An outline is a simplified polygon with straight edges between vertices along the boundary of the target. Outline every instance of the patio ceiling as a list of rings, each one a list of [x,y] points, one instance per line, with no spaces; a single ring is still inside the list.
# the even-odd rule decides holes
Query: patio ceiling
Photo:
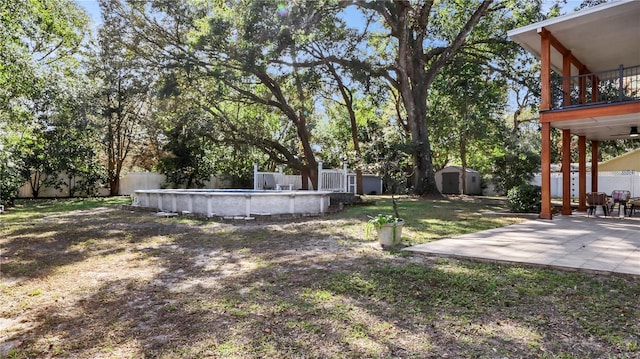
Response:
[[[552,123],[552,127],[563,129],[569,129],[573,135],[584,136],[589,140],[595,140],[600,141],[624,139],[635,139],[640,140],[640,137],[630,137],[629,135],[631,126],[640,127],[640,113],[629,114],[614,116],[590,117],[568,121]]]
[[[537,58],[541,59],[541,37],[539,33],[545,28],[591,72],[596,72],[617,69],[621,64],[626,67],[640,65],[640,0],[621,0],[615,2],[604,4],[509,31],[508,36]],[[572,134],[583,136],[590,140],[599,140],[630,139],[629,134],[631,126],[640,127],[640,112],[615,116],[585,117],[550,123],[554,128],[570,129]],[[556,73],[562,74],[563,55],[551,47],[551,67]],[[572,65],[572,76],[579,75],[579,69]]]
[[[554,18],[509,31],[508,36],[540,60],[541,54],[541,40],[539,32],[544,27],[583,64],[592,72],[596,72],[615,69],[621,64],[628,66],[640,65],[640,1],[628,0],[616,1]],[[561,74],[563,61],[562,54],[552,48],[551,55],[552,68]],[[572,75],[578,75],[578,70],[572,65]]]

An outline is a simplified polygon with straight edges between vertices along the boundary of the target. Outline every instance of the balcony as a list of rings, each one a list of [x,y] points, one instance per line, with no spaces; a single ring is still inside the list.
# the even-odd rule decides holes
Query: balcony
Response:
[[[560,77],[552,78],[551,83],[551,110],[558,110],[580,108],[587,106],[600,105],[636,101],[640,100],[640,65],[629,67],[625,67],[621,65],[616,69],[591,73],[568,77]]]

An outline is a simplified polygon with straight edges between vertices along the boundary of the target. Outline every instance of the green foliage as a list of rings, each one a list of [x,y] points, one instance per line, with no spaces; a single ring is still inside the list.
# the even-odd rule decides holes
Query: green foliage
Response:
[[[3,205],[7,203],[12,203],[16,196],[18,188],[24,183],[23,179],[19,171],[19,163],[20,159],[15,155],[7,140],[8,138],[4,132],[0,132],[4,135],[0,137],[0,205]],[[1,126],[0,131],[2,131]]]
[[[31,185],[33,193],[37,197],[41,185],[47,181],[53,185],[59,184],[56,174],[61,170],[74,175],[82,162],[89,167],[93,167],[92,145],[83,134],[70,132],[78,128],[70,122],[84,118],[78,113],[84,102],[75,96],[84,91],[82,72],[77,63],[81,57],[79,49],[88,31],[88,17],[75,2],[68,0],[31,0],[27,1],[0,1],[0,12],[2,19],[0,30],[0,89],[0,139],[7,152],[2,156],[6,158],[5,165],[0,168],[2,179],[0,191],[5,199],[15,196],[17,187],[28,181]],[[57,134],[53,135],[49,129],[58,128]],[[64,132],[68,135],[64,140],[60,136]],[[64,151],[76,151],[75,155]]]
[[[388,215],[378,214],[375,216],[370,216],[365,228],[365,234],[368,238],[373,228],[379,231],[382,227],[389,224],[392,225],[393,229],[392,235],[393,235],[392,241],[394,244],[401,239],[396,237],[396,226],[399,224],[404,224],[403,219],[393,215]]]
[[[507,197],[509,205],[511,211],[517,213],[536,213],[540,212],[541,196],[541,187],[528,184],[524,184],[511,188],[507,193]]]
[[[333,168],[346,159],[350,167],[383,174],[386,188],[390,193],[420,192],[426,169],[437,169],[451,162],[461,162],[492,176],[502,191],[526,182],[537,169],[539,148],[535,131],[524,133],[522,127],[535,124],[513,121],[517,138],[503,143],[507,135],[503,120],[507,85],[518,95],[518,112],[535,109],[539,88],[535,63],[517,44],[505,40],[504,31],[558,14],[557,2],[505,0],[481,9],[483,2],[475,0],[452,2],[272,2],[148,1],[100,0],[104,21],[96,47],[85,50],[88,17],[72,0],[1,1],[0,58],[0,122],[15,140],[2,139],[13,167],[4,166],[1,190],[4,198],[14,194],[19,171],[27,181],[33,174],[51,172],[33,182],[36,192],[39,185],[70,186],[70,194],[93,191],[106,175],[114,187],[122,169],[127,166],[163,170],[175,184],[193,186],[214,173],[230,174],[240,187],[251,184],[251,163],[255,161],[271,166],[286,164],[292,172],[313,171],[316,155]],[[605,159],[639,146],[638,142],[604,142],[600,148]],[[483,14],[474,22],[460,47],[453,42],[476,9]],[[400,58],[399,45],[410,37],[406,57]],[[396,37],[393,28],[409,28],[408,38]],[[360,17],[368,27],[354,26],[351,17]],[[102,144],[104,163],[98,163],[97,144]],[[400,63],[412,77],[401,79]],[[94,56],[86,68],[83,55]],[[72,184],[71,175],[87,180]],[[52,125],[58,129],[52,133],[42,131]],[[584,1],[585,7],[600,1]],[[552,159],[559,157],[554,145]]]
[[[124,167],[130,162],[133,150],[137,148],[142,138],[141,122],[149,113],[151,105],[151,87],[157,75],[156,68],[129,48],[140,41],[141,35],[116,13],[125,10],[117,8],[119,1],[100,1],[103,20],[102,27],[98,30],[97,45],[91,50],[94,52],[89,65],[91,76],[95,84],[93,95],[94,106],[91,120],[94,127],[101,129],[99,143],[106,162],[106,173],[111,195],[116,195],[119,190],[119,180]]]
[[[388,215],[378,214],[375,216],[371,216],[367,223],[377,229],[381,228],[383,224],[394,224],[399,222],[403,220],[402,219],[394,216],[392,215]]]
[[[26,0],[22,1],[0,1],[0,13],[2,26],[0,26],[0,92],[0,112],[17,104],[13,100],[30,97],[49,81],[54,81],[64,76],[64,72],[76,68],[74,56],[88,31],[88,17],[74,1],[68,0]]]
[[[436,169],[442,168],[448,164],[458,164],[478,170],[485,174],[489,173],[488,149],[501,145],[504,137],[508,136],[503,119],[506,103],[506,82],[501,76],[489,76],[488,70],[466,58],[461,57],[452,64],[444,67],[433,84],[429,95],[431,126],[431,136],[433,147],[433,156]]]
[[[408,183],[412,167],[410,154],[412,151],[412,145],[406,138],[406,134],[393,122],[391,126],[383,121],[370,121],[364,129],[366,136],[366,142],[363,143],[363,157],[365,164],[362,169],[370,173],[377,173],[382,176],[385,192],[393,194],[405,194],[411,189]],[[390,121],[395,122],[396,118]]]
[[[506,193],[510,189],[519,185],[527,184],[539,169],[540,157],[539,151],[535,150],[528,142],[523,140],[521,135],[517,134],[513,136],[506,138],[504,147],[492,155],[493,159],[492,179],[497,189]]]

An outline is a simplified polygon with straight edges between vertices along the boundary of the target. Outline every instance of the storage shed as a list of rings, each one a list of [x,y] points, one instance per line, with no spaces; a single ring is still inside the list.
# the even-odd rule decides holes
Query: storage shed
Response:
[[[437,172],[435,174],[436,183],[439,191],[443,194],[463,194],[462,181],[462,166],[448,166]],[[466,194],[473,195],[482,195],[481,178],[480,173],[472,169],[466,168]]]
[[[371,174],[362,174],[363,184],[363,194],[382,194],[383,190],[383,182],[381,177]]]

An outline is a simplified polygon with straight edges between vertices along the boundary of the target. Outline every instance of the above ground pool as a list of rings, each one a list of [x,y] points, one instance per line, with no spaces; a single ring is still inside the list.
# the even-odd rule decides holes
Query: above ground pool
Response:
[[[157,190],[136,190],[133,196],[133,206],[148,208],[164,212],[169,212],[182,214],[187,213],[201,214],[207,217],[242,217],[248,219],[258,216],[279,215],[287,214],[292,215],[306,215],[321,214],[327,211],[330,204],[330,191],[281,191],[259,190],[245,190],[235,189],[231,190],[214,189],[159,189]]]

